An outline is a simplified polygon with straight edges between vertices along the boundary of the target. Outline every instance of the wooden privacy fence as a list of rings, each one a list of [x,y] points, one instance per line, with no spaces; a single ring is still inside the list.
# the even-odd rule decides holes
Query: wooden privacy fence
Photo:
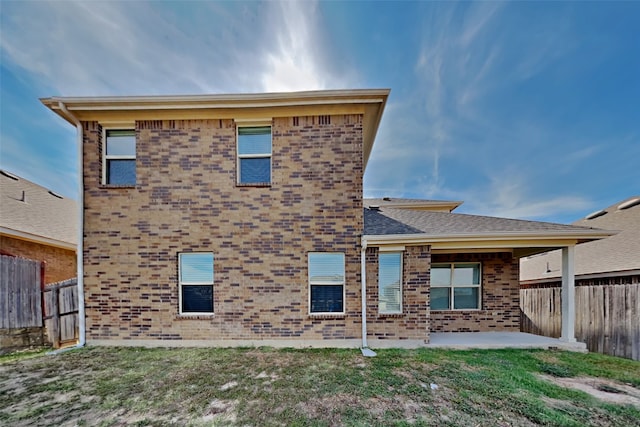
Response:
[[[0,255],[0,329],[15,329],[37,327],[42,327],[42,288],[44,281],[44,264],[38,261],[16,257]]]
[[[78,328],[78,295],[77,278],[64,281],[46,286],[44,290],[45,324],[49,341],[53,344],[54,348],[76,343],[79,337]]]
[[[590,351],[628,358],[640,361],[640,283],[633,284],[594,286],[576,286],[576,309],[575,330],[578,341],[585,342]],[[521,318],[521,331],[553,337],[559,337],[561,333],[561,288],[532,288],[520,290]]]

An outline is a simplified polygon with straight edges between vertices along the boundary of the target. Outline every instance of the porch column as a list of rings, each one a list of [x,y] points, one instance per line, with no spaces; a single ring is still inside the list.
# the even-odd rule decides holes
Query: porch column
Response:
[[[561,341],[576,342],[575,331],[575,289],[574,266],[574,258],[575,244],[567,247],[562,248],[562,278],[561,307],[562,313],[561,317],[562,321],[561,328]]]

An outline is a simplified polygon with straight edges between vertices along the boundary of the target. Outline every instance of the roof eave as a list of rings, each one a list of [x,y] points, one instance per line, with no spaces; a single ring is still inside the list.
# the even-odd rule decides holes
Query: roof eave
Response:
[[[327,90],[296,92],[283,92],[248,94],[186,95],[158,96],[58,97],[40,98],[42,103],[69,123],[75,125],[75,121],[63,111],[62,104],[69,112],[125,112],[158,111],[221,110],[310,107],[328,107],[339,105],[363,106],[363,169],[365,169],[371,152],[389,94],[391,89],[350,89],[348,90]]]
[[[390,91],[389,89],[356,89],[354,90],[339,90],[242,94],[184,95],[158,96],[118,96],[96,97],[52,97],[39,99],[43,104],[69,122],[69,118],[64,115],[59,106],[61,101],[69,111],[122,111],[153,110],[224,109],[262,108],[343,104],[380,104],[379,113],[374,122],[378,123]]]
[[[585,273],[575,273],[575,280],[585,280],[602,279],[620,277],[624,277],[640,275],[640,269],[631,269],[627,270],[620,270],[603,272]],[[562,277],[558,275],[548,275],[550,276],[531,279],[520,280],[520,285],[534,285],[539,284],[552,283],[561,281]]]
[[[0,235],[4,235],[21,240],[28,241],[45,245],[69,250],[76,251],[77,245],[74,243],[31,233],[0,226]]]
[[[362,235],[368,245],[374,245],[405,244],[409,245],[428,244],[432,245],[442,243],[458,243],[472,248],[473,244],[493,242],[517,243],[522,242],[528,244],[550,245],[554,245],[562,241],[575,244],[601,239],[617,234],[617,231],[597,230],[586,230],[578,232],[572,231],[538,232],[512,232],[478,233],[434,234],[423,233],[407,234],[372,235]]]

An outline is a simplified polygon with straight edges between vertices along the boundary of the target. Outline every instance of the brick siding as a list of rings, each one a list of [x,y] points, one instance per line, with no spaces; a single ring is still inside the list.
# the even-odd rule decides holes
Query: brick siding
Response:
[[[76,267],[77,260],[75,251],[23,240],[3,235],[0,238],[0,249],[5,253],[14,256],[45,262],[45,283],[52,283],[61,281],[76,277],[77,270]]]
[[[360,263],[359,236],[362,232],[362,180],[363,172],[362,115],[333,115],[320,121],[319,117],[275,118],[272,124],[272,184],[264,187],[237,186],[236,181],[236,150],[235,123],[230,120],[207,120],[141,121],[136,123],[136,164],[137,182],[134,187],[112,187],[101,185],[102,130],[97,122],[84,122],[85,247],[84,262],[88,341],[116,339],[205,340],[243,339],[351,339],[360,337]],[[345,252],[346,285],[345,316],[310,317],[308,303],[307,253],[313,251]],[[214,316],[180,316],[178,304],[178,252],[205,251],[215,253]]]
[[[482,262],[482,310],[431,311],[430,315],[432,332],[476,332],[499,331],[519,331],[520,325],[519,290],[519,261],[509,253],[490,253],[486,254],[433,254],[432,263],[449,262]]]
[[[429,339],[429,292],[428,287],[431,255],[429,246],[408,246],[403,253],[402,292],[402,314],[378,314],[378,248],[368,248],[366,252],[367,306],[367,328],[369,337],[381,340],[385,339],[402,340],[422,340],[427,343]]]

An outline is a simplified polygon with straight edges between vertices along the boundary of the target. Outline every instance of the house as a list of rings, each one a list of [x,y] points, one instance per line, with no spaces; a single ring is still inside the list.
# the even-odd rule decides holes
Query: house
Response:
[[[634,196],[592,213],[572,224],[579,226],[589,226],[619,231],[617,234],[606,239],[589,242],[576,247],[575,262],[576,302],[580,309],[576,314],[576,337],[587,344],[588,350],[640,361],[640,196]],[[561,275],[561,260],[559,251],[551,251],[521,259],[521,304],[523,312],[523,331],[554,337],[559,334],[557,301],[560,297]]]
[[[582,227],[454,214],[459,203],[395,199],[363,200],[363,177],[389,92],[383,89],[256,94],[135,97],[45,98],[41,102],[76,128],[81,159],[83,236],[79,284],[87,327],[81,334],[89,343],[120,345],[244,345],[364,347],[371,346],[424,346],[433,331],[518,331],[518,258],[561,247],[565,255],[564,287],[572,288],[572,255],[575,244],[605,237],[609,232]],[[566,323],[563,339],[574,341],[571,321]]]
[[[604,209],[596,211],[573,223],[577,226],[592,227],[619,231],[615,236],[602,240],[598,240],[583,244],[576,248],[575,259],[575,279],[578,286],[618,284],[640,284],[640,196],[633,196],[612,205]],[[560,254],[557,250],[523,258],[521,262],[521,284],[526,287],[547,286],[558,286],[560,281]]]
[[[77,205],[74,200],[64,197],[30,181],[4,170],[0,170],[0,254],[36,260],[45,262],[45,283],[59,282],[76,276]]]

